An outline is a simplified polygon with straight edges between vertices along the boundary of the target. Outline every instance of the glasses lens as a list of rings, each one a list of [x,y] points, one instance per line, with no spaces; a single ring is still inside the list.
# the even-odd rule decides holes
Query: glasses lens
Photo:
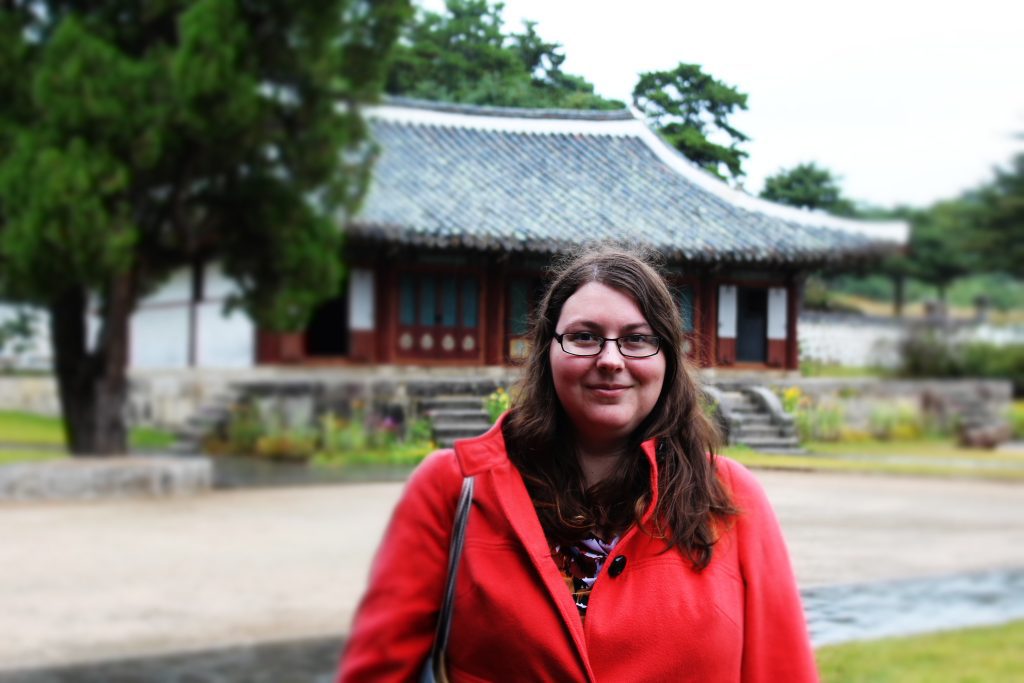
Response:
[[[619,346],[622,353],[627,356],[634,357],[644,357],[653,355],[657,353],[659,348],[659,338],[647,335],[629,335],[619,339]]]
[[[591,355],[595,355],[600,352],[603,340],[601,337],[588,333],[566,333],[562,337],[561,343],[563,350],[571,354],[584,356]]]

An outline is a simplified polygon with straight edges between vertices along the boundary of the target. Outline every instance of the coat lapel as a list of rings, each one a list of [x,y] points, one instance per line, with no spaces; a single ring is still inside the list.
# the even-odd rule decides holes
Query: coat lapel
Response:
[[[520,473],[508,460],[500,427],[503,420],[499,420],[498,424],[482,437],[457,443],[456,447],[465,475],[486,471],[492,478],[497,501],[514,534],[525,550],[573,641],[589,681],[594,681],[594,674],[590,666],[582,624],[572,597],[551,556],[547,541]]]

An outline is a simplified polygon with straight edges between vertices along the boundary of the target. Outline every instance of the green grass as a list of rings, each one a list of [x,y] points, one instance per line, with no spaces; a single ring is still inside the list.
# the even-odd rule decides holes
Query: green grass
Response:
[[[65,445],[62,423],[59,418],[51,417],[16,411],[0,411],[0,443],[6,446],[0,453],[3,458],[0,462],[9,462],[20,460],[44,459],[40,457],[14,458],[13,454],[42,453],[31,448],[36,447],[60,448]],[[167,448],[175,441],[173,435],[165,430],[149,427],[137,427],[130,430],[129,441],[131,449],[157,450]],[[55,451],[49,457],[59,457],[63,455],[63,451]]]
[[[917,441],[872,441],[829,443],[808,442],[803,446],[811,452],[805,455],[764,454],[743,446],[729,446],[722,453],[752,468],[799,470],[980,478],[1013,481],[1024,481],[1024,458],[1018,455],[979,449],[960,449],[950,440],[925,439]],[[888,460],[898,457],[899,461]]]
[[[823,683],[998,683],[1024,680],[1024,620],[1001,626],[969,629],[918,636],[850,643],[819,648],[816,655]]]
[[[169,448],[175,441],[174,435],[167,431],[152,427],[137,427],[131,429],[129,437],[130,447],[133,449],[148,450],[160,450]]]
[[[63,446],[64,438],[61,421],[57,418],[12,411],[0,411],[0,442],[9,443],[56,446]]]
[[[12,464],[26,462],[35,462],[67,458],[68,456],[66,452],[59,450],[43,450],[43,451],[23,449],[12,450],[0,449],[0,465]]]

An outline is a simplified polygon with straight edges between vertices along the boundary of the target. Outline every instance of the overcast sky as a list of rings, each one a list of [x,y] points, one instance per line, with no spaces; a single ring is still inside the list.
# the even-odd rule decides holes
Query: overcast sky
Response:
[[[700,64],[708,73],[748,94],[749,111],[736,115],[731,122],[753,139],[743,147],[750,155],[745,164],[747,190],[758,193],[765,177],[802,162],[815,161],[840,175],[845,193],[853,199],[884,205],[900,203],[922,205],[958,194],[991,178],[993,167],[1007,162],[1024,144],[1013,135],[1024,132],[1024,3],[1013,0],[973,0],[967,1],[865,0],[838,3],[825,0],[731,0],[727,2],[651,0],[505,0],[506,30],[518,30],[523,19],[536,20],[541,37],[564,44],[567,71],[587,77],[602,95],[628,101],[639,71],[669,69],[681,61]],[[444,0],[421,0],[422,4],[438,9]]]

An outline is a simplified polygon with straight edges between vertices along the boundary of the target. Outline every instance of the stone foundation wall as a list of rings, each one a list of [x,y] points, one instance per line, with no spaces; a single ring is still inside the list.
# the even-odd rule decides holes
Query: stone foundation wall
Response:
[[[157,497],[195,494],[210,491],[213,481],[213,467],[209,458],[149,457],[120,457],[116,458],[74,458],[49,462],[11,464],[0,468],[0,501],[55,500],[85,500],[118,497]]]
[[[482,390],[492,386],[512,387],[517,377],[516,370],[502,367],[425,369],[400,366],[383,366],[375,368],[350,368],[296,369],[264,368],[236,371],[189,371],[133,373],[129,418],[131,423],[176,428],[219,397],[244,384],[247,393],[267,402],[268,410],[279,404],[297,420],[325,406],[339,412],[354,399],[377,405],[399,405],[406,414],[416,414],[416,402],[433,394],[443,394],[469,382]],[[749,382],[783,390],[794,385],[816,401],[841,402],[848,421],[858,425],[866,422],[880,402],[920,407],[922,403],[936,398],[954,403],[979,402],[999,415],[1008,410],[1012,397],[1012,386],[1008,380],[884,380],[876,378],[805,378],[791,372],[737,373],[709,370],[700,373],[703,382],[725,387]],[[20,410],[51,415],[59,414],[55,384],[51,377],[0,377],[0,410]]]

